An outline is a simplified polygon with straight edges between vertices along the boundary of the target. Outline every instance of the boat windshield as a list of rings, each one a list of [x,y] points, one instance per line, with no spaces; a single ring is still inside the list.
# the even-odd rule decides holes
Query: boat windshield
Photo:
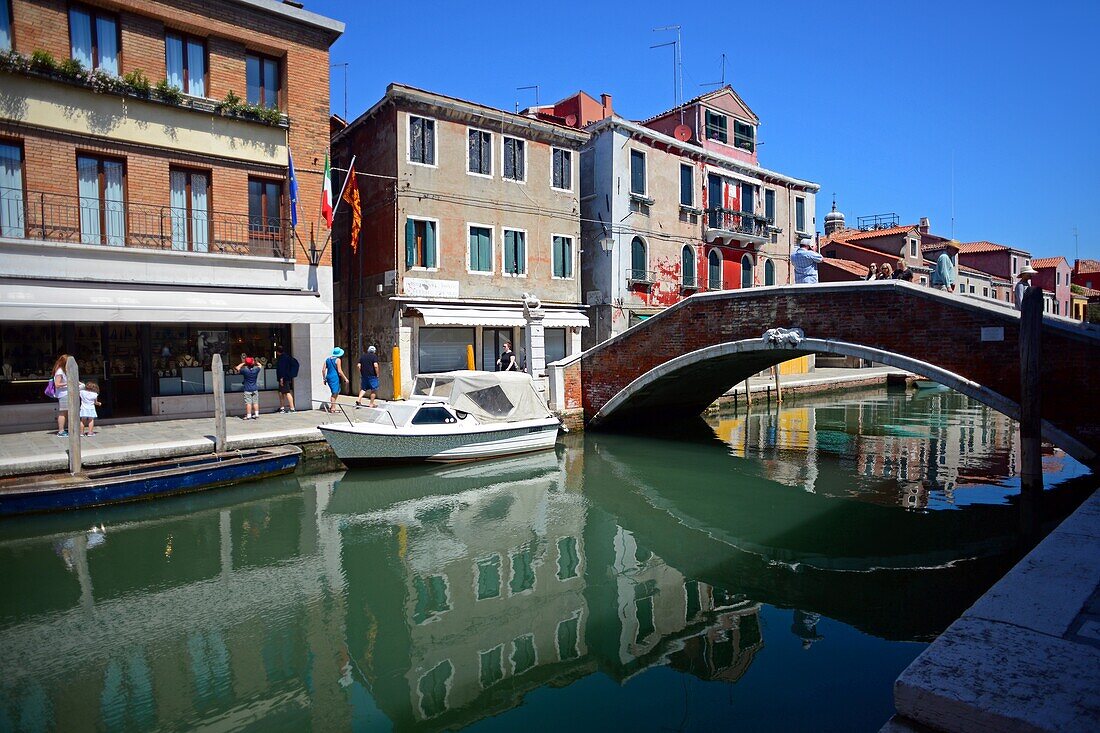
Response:
[[[429,376],[418,376],[415,382],[413,396],[449,398],[451,394],[454,381],[453,377],[439,376],[427,375]]]

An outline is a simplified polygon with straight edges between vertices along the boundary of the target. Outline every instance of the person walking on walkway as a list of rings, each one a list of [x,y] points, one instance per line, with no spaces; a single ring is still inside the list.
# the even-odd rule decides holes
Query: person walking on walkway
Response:
[[[1024,296],[1031,285],[1031,279],[1034,274],[1038,274],[1036,270],[1030,266],[1024,266],[1018,275],[1019,280],[1014,287],[1014,300],[1016,309],[1021,310]]]
[[[331,394],[329,404],[327,408],[328,412],[332,413],[336,411],[337,398],[341,390],[341,384],[350,382],[342,370],[341,359],[345,352],[342,348],[337,346],[333,348],[330,356],[326,360],[322,368],[322,380],[328,387]]]
[[[791,262],[794,269],[795,284],[815,284],[819,282],[818,275],[818,265],[823,259],[822,255],[812,249],[809,239],[801,239],[798,248],[791,256]]]
[[[896,268],[893,274],[894,279],[912,282],[914,278],[914,273],[907,265],[904,259],[898,259]]]
[[[69,354],[61,354],[54,364],[52,372],[53,394],[58,403],[57,432],[57,437],[67,437],[66,422],[68,414],[68,391],[67,378],[65,370],[69,358]]]
[[[298,376],[299,364],[298,360],[287,354],[281,346],[275,346],[276,362],[276,375],[279,385],[280,413],[291,413],[295,412],[293,389],[293,380]]]
[[[361,402],[364,394],[369,392],[370,398],[369,407],[376,408],[376,395],[379,384],[378,370],[379,364],[377,356],[377,350],[374,345],[370,345],[365,353],[361,355],[358,361],[358,368],[360,375],[360,390],[356,402],[356,408],[362,407]]]
[[[936,264],[931,273],[930,283],[933,288],[954,293],[956,280],[956,266],[954,260],[960,250],[957,242],[951,241],[946,246],[937,259]]]
[[[515,353],[512,350],[511,342],[505,342],[502,353],[496,364],[498,371],[519,371]]]
[[[261,369],[256,363],[255,358],[246,355],[243,360],[234,370],[243,376],[243,393],[246,413],[243,419],[258,419],[260,410],[259,408],[258,379]]]

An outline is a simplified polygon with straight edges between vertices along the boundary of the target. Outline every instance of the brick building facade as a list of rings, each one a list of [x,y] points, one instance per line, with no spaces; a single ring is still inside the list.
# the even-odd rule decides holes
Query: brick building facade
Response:
[[[0,59],[0,248],[5,295],[0,297],[0,343],[5,378],[0,383],[1,425],[35,423],[53,407],[42,401],[42,385],[57,354],[73,353],[86,376],[100,380],[105,416],[206,414],[211,407],[211,356],[218,351],[232,368],[244,351],[270,362],[276,341],[293,353],[304,370],[315,370],[332,344],[331,271],[327,253],[309,260],[309,236],[322,243],[328,232],[316,219],[328,136],[328,48],[343,31],[343,24],[292,5],[261,0],[232,0],[212,6],[197,0],[158,1],[118,0],[77,5],[53,0],[11,0],[10,47]],[[291,152],[297,166],[299,227],[292,232],[287,180]],[[276,404],[273,368],[262,377],[263,405]],[[295,393],[304,406],[312,397],[310,379],[301,379]],[[239,377],[229,378],[228,389],[240,389]]]

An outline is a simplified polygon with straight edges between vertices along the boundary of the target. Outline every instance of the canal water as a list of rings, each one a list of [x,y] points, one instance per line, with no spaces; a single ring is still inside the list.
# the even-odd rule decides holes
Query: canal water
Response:
[[[552,453],[479,464],[301,475],[154,503],[0,522],[0,731],[167,730],[257,731],[618,730],[876,731],[892,714],[891,683],[916,655],[1012,565],[1026,545],[1019,532],[1017,432],[1010,420],[951,391],[891,392],[880,390],[754,408],[750,415],[726,413],[668,430],[672,436],[570,435]],[[1085,468],[1054,450],[1043,459],[1048,488],[1041,514],[1049,529],[1097,483]]]

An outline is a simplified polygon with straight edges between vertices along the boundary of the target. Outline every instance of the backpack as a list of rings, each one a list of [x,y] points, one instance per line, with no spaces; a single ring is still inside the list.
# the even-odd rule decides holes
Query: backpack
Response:
[[[289,368],[290,378],[294,379],[298,377],[300,365],[298,360],[292,357],[291,358]]]

